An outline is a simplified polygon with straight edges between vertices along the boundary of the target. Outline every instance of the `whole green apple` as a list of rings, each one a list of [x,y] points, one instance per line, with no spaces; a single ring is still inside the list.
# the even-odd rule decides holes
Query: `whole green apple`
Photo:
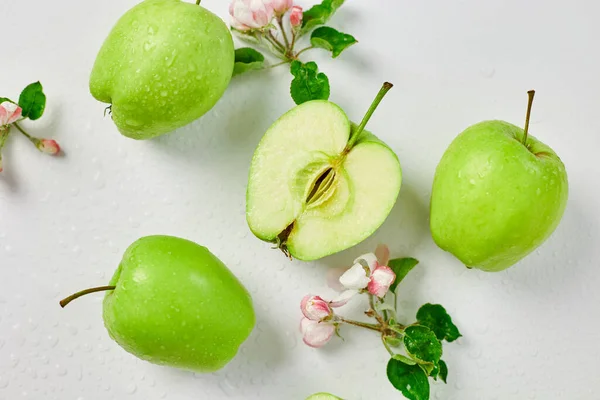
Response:
[[[134,7],[122,16],[110,33],[97,56],[90,78],[90,92],[97,100],[110,104],[113,119],[121,134],[136,139],[146,139],[169,132],[188,124],[202,116],[215,105],[225,91],[230,81],[234,65],[234,47],[230,31],[221,19],[201,6],[176,0],[146,0]]]
[[[342,400],[341,398],[334,396],[328,393],[317,393],[307,398],[306,400]]]
[[[558,225],[565,209],[568,195],[568,182],[565,167],[555,152],[548,146],[528,134],[529,119],[534,92],[531,90],[525,130],[503,121],[486,121],[469,127],[454,140],[443,156],[436,170],[431,200],[431,214],[430,225],[433,238],[439,247],[453,254],[467,266],[487,271],[501,271],[513,265],[539,246],[548,238]]]
[[[103,303],[103,319],[110,336],[127,351],[136,356],[152,363],[201,372],[211,372],[222,368],[235,356],[240,345],[250,334],[256,322],[251,297],[243,286],[219,259],[210,253],[208,249],[188,240],[167,236],[148,236],[138,240],[127,249],[120,264],[108,286],[82,291],[60,302],[63,307],[76,298],[95,291],[108,290]]]
[[[364,129],[375,109],[385,94],[393,85],[386,83],[359,126],[353,124],[341,108],[332,102],[319,100],[304,103],[289,111],[273,124],[263,137],[254,154],[249,173],[246,214],[250,229],[259,238],[265,241],[275,243],[285,254],[301,260],[315,260],[346,249],[366,239],[384,222],[395,203],[401,186],[401,167],[397,156],[386,144]]]

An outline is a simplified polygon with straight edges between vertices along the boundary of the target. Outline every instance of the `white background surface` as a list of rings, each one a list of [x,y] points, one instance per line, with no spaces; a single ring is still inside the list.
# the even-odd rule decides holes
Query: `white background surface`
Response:
[[[137,0],[74,1],[2,0],[0,20],[4,37],[0,65],[0,94],[14,98],[27,83],[40,79],[48,95],[48,112],[39,122],[26,124],[32,133],[57,139],[67,154],[59,159],[41,155],[22,137],[13,133],[4,150],[5,170],[0,179],[0,399],[106,400],[111,399],[301,399],[323,389],[352,400],[401,399],[385,378],[386,353],[375,334],[344,328],[345,343],[337,340],[319,351],[302,345],[298,330],[300,300],[305,293],[332,294],[324,282],[326,268],[343,265],[380,242],[389,243],[393,256],[416,256],[422,264],[404,283],[401,298],[407,320],[425,301],[445,304],[465,337],[444,349],[450,371],[448,385],[434,384],[432,398],[461,400],[524,399],[599,400],[600,276],[600,167],[597,161],[600,148],[600,57],[598,50],[600,4],[591,0],[418,1],[348,1],[330,25],[355,35],[361,42],[334,61],[318,51],[308,53],[332,79],[332,99],[359,121],[384,79],[396,84],[368,126],[398,153],[405,173],[400,199],[385,225],[370,240],[344,253],[313,263],[290,262],[248,233],[244,215],[247,170],[254,148],[267,127],[293,104],[287,93],[291,75],[283,68],[236,78],[214,111],[192,125],[157,140],[137,142],[121,137],[86,87],[96,53],[112,25]],[[495,274],[466,270],[460,263],[434,246],[427,227],[430,188],[436,164],[453,137],[469,125],[485,119],[498,118],[522,125],[528,89],[537,89],[531,132],[555,149],[567,166],[571,193],[565,217],[554,235],[537,251],[511,270]],[[235,360],[219,373],[202,376],[149,365],[130,356],[108,338],[101,319],[101,295],[81,299],[62,311],[57,300],[76,290],[106,283],[127,246],[143,234],[174,234],[205,244],[236,273],[252,293],[258,316],[258,326]],[[204,0],[205,6],[225,18],[228,4],[225,0]]]

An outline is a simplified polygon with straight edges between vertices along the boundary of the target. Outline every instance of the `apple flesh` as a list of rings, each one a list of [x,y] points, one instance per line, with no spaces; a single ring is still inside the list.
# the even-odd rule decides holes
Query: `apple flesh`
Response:
[[[169,132],[188,124],[202,116],[215,105],[225,91],[231,79],[234,63],[234,48],[231,35],[227,27],[221,19],[201,6],[176,0],[146,0],[125,13],[110,32],[97,57],[90,78],[90,92],[98,100],[111,105],[112,117],[121,134],[136,139],[146,139]]]
[[[387,145],[370,133],[362,130],[377,104],[375,102],[360,128],[351,123],[343,110],[332,102],[319,100],[304,103],[289,111],[273,124],[263,137],[256,150],[251,164],[247,192],[247,221],[252,232],[262,240],[275,243],[287,254],[301,260],[314,260],[346,249],[366,239],[384,222],[396,201],[401,186],[401,167],[397,156]]]
[[[568,196],[568,182],[565,167],[555,152],[548,146],[526,133],[523,129],[503,121],[485,121],[468,128],[455,139],[444,154],[436,170],[431,200],[431,214],[430,225],[433,238],[439,247],[453,254],[468,267],[489,271],[501,271],[513,265],[539,246],[548,238],[558,225],[564,212]]]
[[[187,240],[168,236],[150,236],[139,239],[127,249],[120,264],[108,286],[87,291],[107,290],[103,304],[103,316],[105,325],[111,338],[127,351],[139,358],[155,364],[170,366],[198,372],[213,372],[223,367],[236,355],[238,348],[249,336],[255,324],[255,317],[251,298],[247,291],[225,265],[206,248]],[[61,301],[63,307],[83,292]]]

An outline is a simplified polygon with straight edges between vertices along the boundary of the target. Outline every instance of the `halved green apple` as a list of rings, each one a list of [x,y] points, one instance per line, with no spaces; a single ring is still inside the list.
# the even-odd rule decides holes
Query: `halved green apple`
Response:
[[[373,112],[392,85],[386,83],[359,126],[352,124],[340,106],[328,101],[310,101],[296,107],[285,114],[271,126],[258,145],[251,164],[247,194],[246,216],[251,231],[262,240],[274,243],[288,256],[307,261],[314,260],[339,252],[357,244],[371,235],[386,219],[397,199],[401,184],[401,167],[397,156],[386,144],[364,129]]]

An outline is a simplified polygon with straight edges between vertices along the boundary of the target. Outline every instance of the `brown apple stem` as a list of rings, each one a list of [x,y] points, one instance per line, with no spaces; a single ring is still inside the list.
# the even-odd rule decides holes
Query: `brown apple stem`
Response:
[[[100,286],[102,287],[89,288],[73,294],[60,301],[60,306],[63,308],[67,305],[72,301],[82,296],[92,293],[103,291],[115,290],[117,286]]]
[[[523,141],[522,143],[526,146],[527,146],[528,133],[530,121],[530,117],[532,108],[533,100],[534,100],[535,92],[534,90],[527,91],[528,95],[528,104],[525,123]]]
[[[393,86],[393,83],[385,82],[374,100],[360,124],[357,128],[353,136],[349,140],[344,153],[348,153],[361,135],[374,112],[377,108],[387,93]]]

